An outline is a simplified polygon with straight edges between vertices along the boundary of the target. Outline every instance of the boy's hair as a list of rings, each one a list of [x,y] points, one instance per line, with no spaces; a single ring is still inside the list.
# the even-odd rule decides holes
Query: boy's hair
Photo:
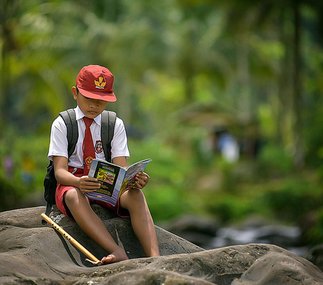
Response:
[[[108,111],[104,110],[101,115],[101,135],[102,145],[104,152],[106,160],[111,162],[111,142],[114,134],[114,130],[116,118],[116,112]],[[62,117],[67,128],[68,152],[68,157],[70,157],[74,151],[78,138],[78,128],[74,109],[68,109],[68,110],[61,112],[60,115]],[[56,191],[57,183],[55,176],[53,161],[51,160],[48,165],[46,174],[44,180],[44,197],[47,204],[46,209],[46,213],[48,216],[54,204],[55,206],[55,195]]]

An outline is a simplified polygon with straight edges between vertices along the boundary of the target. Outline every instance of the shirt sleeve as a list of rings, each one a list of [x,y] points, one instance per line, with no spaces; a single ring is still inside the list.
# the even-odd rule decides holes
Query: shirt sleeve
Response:
[[[68,158],[68,149],[67,132],[67,128],[62,118],[59,115],[54,121],[51,128],[50,141],[48,155],[48,157],[51,161],[53,156],[63,156],[67,158]]]
[[[116,120],[114,134],[113,138],[111,142],[111,156],[112,160],[113,158],[122,156],[129,157],[130,154],[129,151],[127,143],[127,136],[125,128],[123,121],[119,118],[116,118]]]

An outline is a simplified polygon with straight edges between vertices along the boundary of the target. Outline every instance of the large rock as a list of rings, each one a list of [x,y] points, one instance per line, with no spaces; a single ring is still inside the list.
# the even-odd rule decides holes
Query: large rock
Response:
[[[323,284],[323,273],[310,262],[274,245],[254,244],[239,246],[233,246],[209,250],[205,250],[159,227],[156,227],[162,257],[144,258],[141,248],[131,228],[129,221],[110,216],[101,208],[95,208],[116,240],[123,245],[131,259],[123,262],[101,266],[92,266],[73,246],[50,227],[41,223],[40,214],[44,211],[44,207],[37,207],[14,210],[0,213],[0,284],[132,284],[219,284],[250,285],[289,284],[316,285]],[[97,257],[101,258],[105,252],[88,239],[71,220],[62,217],[54,213],[52,217],[70,234],[75,238]]]

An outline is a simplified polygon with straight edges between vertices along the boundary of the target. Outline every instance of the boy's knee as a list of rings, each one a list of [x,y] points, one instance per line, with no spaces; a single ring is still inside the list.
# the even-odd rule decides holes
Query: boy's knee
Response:
[[[77,202],[79,198],[79,194],[77,189],[73,188],[69,190],[65,193],[64,198],[64,200],[67,205],[72,205],[70,204]]]
[[[132,207],[136,208],[146,204],[146,200],[144,194],[141,190],[135,189],[131,189],[133,190],[130,190],[125,193],[125,197],[122,197],[127,206],[126,208]]]
[[[134,190],[130,190],[128,194],[130,195],[132,200],[134,201],[143,202],[145,201],[145,197],[143,192],[141,191],[143,190],[136,189],[132,189]]]

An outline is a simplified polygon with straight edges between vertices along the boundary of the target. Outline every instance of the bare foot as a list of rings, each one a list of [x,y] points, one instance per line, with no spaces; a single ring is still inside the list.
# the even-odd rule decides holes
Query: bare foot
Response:
[[[129,259],[128,258],[128,257],[124,251],[125,250],[121,249],[113,252],[107,256],[102,258],[101,261],[102,264],[108,264],[117,262],[125,260]]]

